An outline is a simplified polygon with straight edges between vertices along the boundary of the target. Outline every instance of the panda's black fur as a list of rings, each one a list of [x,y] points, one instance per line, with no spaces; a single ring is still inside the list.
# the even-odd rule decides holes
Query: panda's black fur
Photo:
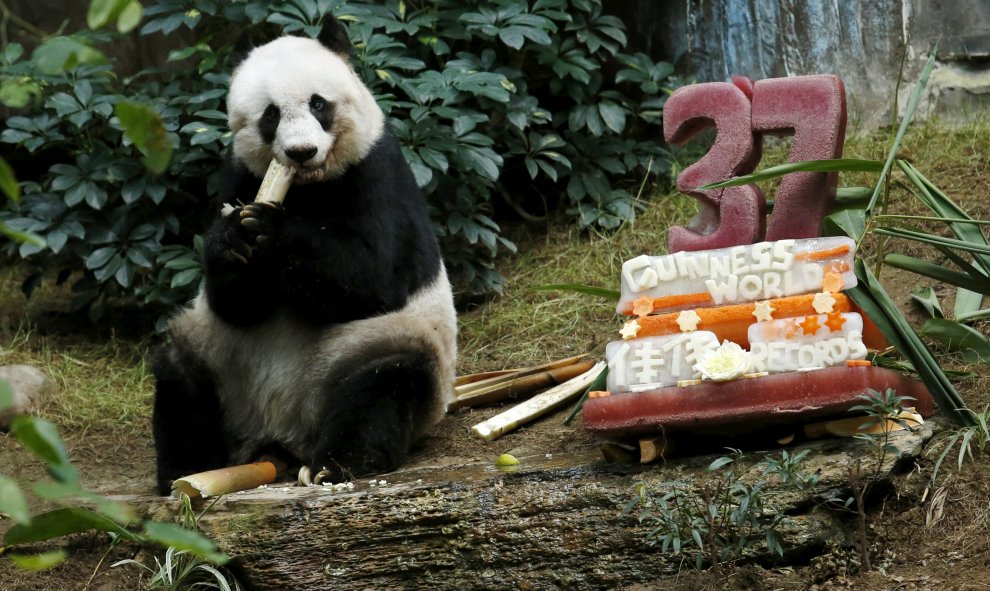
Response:
[[[174,478],[195,472],[249,461],[271,451],[314,470],[327,469],[331,479],[390,470],[403,462],[413,441],[440,418],[452,396],[456,326],[450,287],[429,221],[426,205],[396,140],[384,126],[382,114],[346,62],[350,48],[340,25],[329,16],[321,41],[280,39],[248,55],[233,76],[227,108],[235,141],[226,168],[221,196],[225,209],[205,235],[205,288],[191,308],[183,310],[169,324],[170,343],[156,354],[153,367],[157,382],[153,421],[160,493],[167,494]],[[259,188],[263,164],[272,157],[304,165],[282,207],[250,203]],[[333,73],[304,74],[273,90],[266,80],[287,73],[244,70],[263,66],[266,51],[279,61],[301,48],[327,63]],[[299,129],[309,139],[297,145],[289,130]],[[291,54],[297,60],[312,60],[314,56]]]

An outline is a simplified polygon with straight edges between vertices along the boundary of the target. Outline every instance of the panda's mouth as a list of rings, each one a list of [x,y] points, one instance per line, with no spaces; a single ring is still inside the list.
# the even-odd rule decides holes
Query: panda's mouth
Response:
[[[309,183],[321,180],[325,175],[325,169],[322,167],[304,168],[298,169],[295,175],[295,181],[298,183]]]

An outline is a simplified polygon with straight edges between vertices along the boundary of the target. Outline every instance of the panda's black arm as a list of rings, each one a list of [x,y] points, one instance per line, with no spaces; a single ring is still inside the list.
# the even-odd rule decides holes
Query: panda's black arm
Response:
[[[270,317],[280,302],[277,272],[270,256],[249,247],[244,238],[238,214],[234,213],[215,221],[204,238],[204,263],[206,279],[206,296],[211,309],[222,319],[232,324],[246,326],[257,324]]]

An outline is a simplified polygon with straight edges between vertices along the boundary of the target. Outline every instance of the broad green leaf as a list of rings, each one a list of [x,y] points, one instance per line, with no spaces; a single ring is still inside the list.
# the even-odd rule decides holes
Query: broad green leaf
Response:
[[[81,64],[90,65],[108,63],[107,58],[100,52],[72,37],[60,36],[45,41],[32,52],[32,60],[41,72],[50,75],[56,75],[72,69]]]
[[[90,502],[98,513],[107,517],[120,524],[130,524],[136,522],[137,518],[133,508],[126,504],[113,501],[107,498],[84,489],[76,485],[70,485],[57,482],[38,482],[31,487],[37,495],[43,499],[55,501],[64,505],[68,502],[77,506],[82,501]]]
[[[169,523],[147,521],[144,526],[144,534],[147,539],[165,546],[172,547],[178,550],[185,550],[217,564],[223,564],[230,560],[227,556],[219,552],[214,542],[197,532]]]
[[[833,160],[816,160],[788,163],[771,167],[758,172],[720,182],[700,186],[697,190],[704,190],[742,185],[777,178],[795,172],[879,172],[884,165],[879,161],[855,159],[835,159]]]
[[[8,556],[14,563],[18,567],[25,570],[34,571],[44,570],[55,566],[64,561],[67,557],[67,553],[63,550],[54,550],[35,555],[11,554]]]
[[[14,399],[14,394],[12,388],[7,382],[0,380],[0,411],[1,411],[13,405]]]
[[[27,448],[46,463],[54,476],[63,482],[74,483],[78,480],[78,471],[70,464],[62,440],[57,431],[55,425],[44,419],[31,416],[18,416],[12,422],[11,431],[21,444]]]
[[[160,114],[151,107],[126,101],[120,101],[115,107],[114,111],[126,136],[141,152],[145,156],[141,160],[150,171],[161,174],[168,166],[172,152],[172,146],[164,127]]]
[[[132,0],[90,0],[89,8],[87,12],[87,26],[91,29],[98,29],[106,25],[116,18]]]
[[[937,296],[931,287],[924,287],[912,291],[911,298],[925,309],[929,316],[933,318],[945,318]]]
[[[0,512],[5,514],[18,523],[29,523],[31,519],[30,512],[25,498],[20,488],[16,482],[7,476],[0,475]]]
[[[836,205],[850,205],[858,203],[865,205],[868,201],[873,191],[873,187],[852,186],[854,187],[837,187],[835,201]]]
[[[552,284],[548,285],[544,285],[531,288],[536,291],[571,291],[599,297],[613,301],[618,301],[620,297],[620,291],[579,284]]]
[[[990,360],[990,340],[980,332],[966,325],[955,321],[939,318],[934,318],[926,321],[921,328],[921,334],[941,342],[951,350],[960,351],[966,360],[972,363],[984,363]]]
[[[0,102],[9,107],[15,109],[19,109],[27,107],[31,101],[32,97],[40,96],[42,91],[39,85],[33,79],[26,77],[13,77],[4,79],[0,85]]]
[[[20,188],[15,177],[13,169],[10,166],[1,156],[0,158],[0,191],[15,203],[19,201],[20,197]]]
[[[112,532],[131,540],[138,539],[135,535],[129,532],[110,519],[91,510],[78,507],[68,507],[53,510],[34,516],[29,524],[17,524],[10,528],[4,536],[4,545],[11,545],[28,544],[47,540],[75,533],[90,531],[99,531]]]
[[[131,32],[140,22],[143,15],[143,7],[138,0],[130,0],[118,16],[116,26],[118,32],[123,33]]]
[[[990,307],[967,314],[963,315],[958,315],[955,317],[956,321],[961,322],[969,322],[974,320],[981,319],[990,318]]]

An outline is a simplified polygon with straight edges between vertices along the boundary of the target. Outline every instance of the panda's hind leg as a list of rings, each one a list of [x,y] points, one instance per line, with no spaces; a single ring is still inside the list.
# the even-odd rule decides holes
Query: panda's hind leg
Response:
[[[153,360],[153,370],[156,380],[156,392],[152,421],[157,459],[157,489],[159,494],[168,496],[174,479],[197,472],[223,467],[227,464],[229,452],[223,431],[223,415],[213,375],[200,359],[176,341],[157,350]]]
[[[387,355],[352,370],[348,374],[332,377],[324,384],[323,404],[318,441],[308,462],[313,473],[326,469],[327,481],[341,481],[352,477],[390,471],[400,466],[406,459],[415,440],[436,412],[437,400],[434,363],[430,356],[422,352],[407,352]]]

